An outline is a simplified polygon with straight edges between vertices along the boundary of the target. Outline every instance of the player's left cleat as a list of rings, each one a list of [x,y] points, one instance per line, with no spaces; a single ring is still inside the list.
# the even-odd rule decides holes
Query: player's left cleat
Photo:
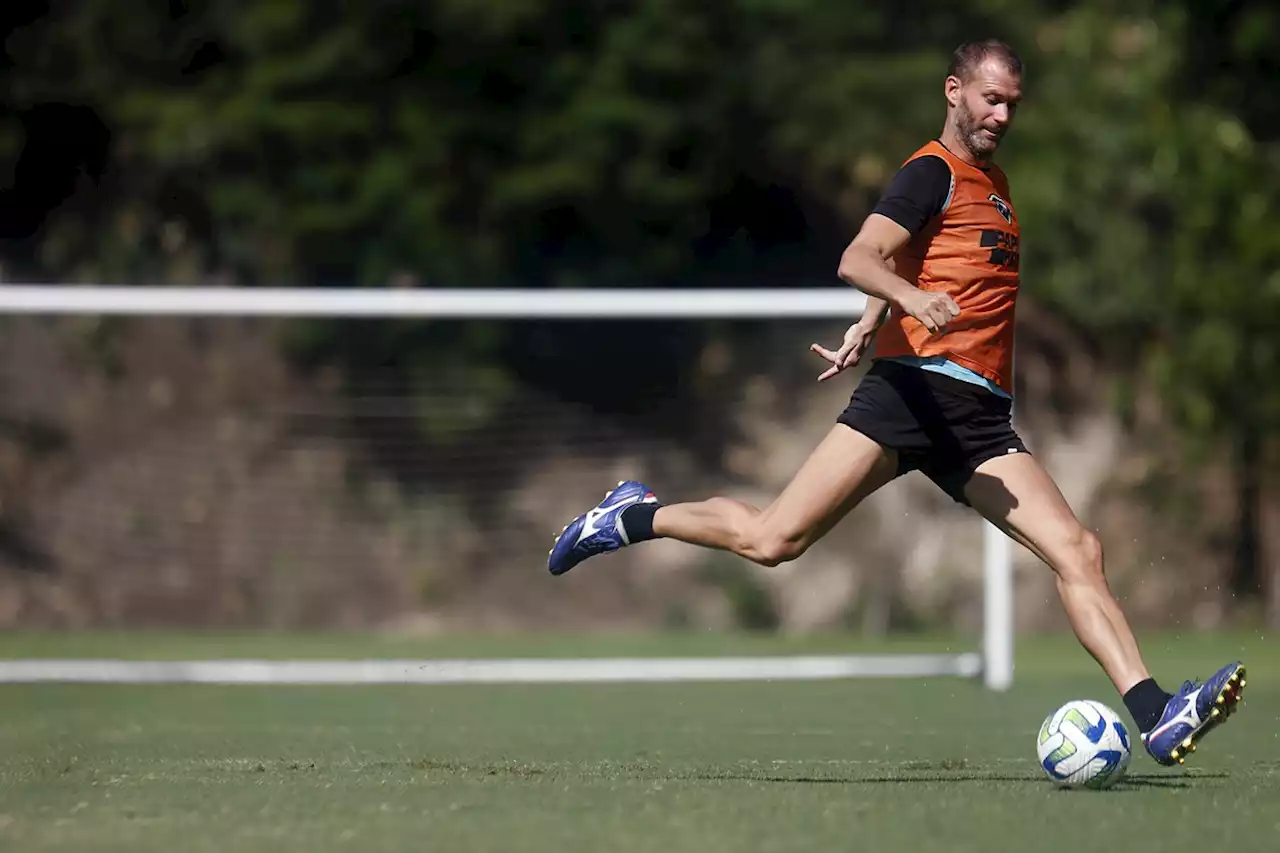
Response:
[[[553,547],[549,553],[548,568],[552,575],[563,574],[588,557],[616,550],[630,544],[621,521],[622,512],[626,507],[639,503],[656,503],[656,497],[648,487],[638,481],[620,481],[616,488],[606,493],[602,502],[567,525],[556,537]]]
[[[1242,701],[1243,690],[1246,685],[1246,669],[1240,662],[1234,662],[1220,669],[1202,685],[1188,680],[1169,701],[1160,720],[1150,732],[1140,735],[1150,755],[1159,763],[1166,766],[1183,764],[1187,755],[1195,751],[1198,742],[1211,731],[1226,721]]]

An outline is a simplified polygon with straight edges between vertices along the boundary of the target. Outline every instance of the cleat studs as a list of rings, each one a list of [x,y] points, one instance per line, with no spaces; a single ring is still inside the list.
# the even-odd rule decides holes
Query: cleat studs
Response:
[[[1242,688],[1246,686],[1247,682],[1244,678],[1241,678],[1239,683],[1239,687]]]
[[[1210,719],[1216,719],[1222,715],[1221,709],[1215,707],[1212,710]]]
[[[1183,759],[1179,750],[1175,748],[1175,749],[1171,751],[1170,756],[1172,759],[1177,761],[1181,763]]]
[[[625,481],[618,481],[617,484],[618,487],[622,486]]]
[[[1185,765],[1185,760],[1181,757],[1177,759],[1179,765]]]
[[[1190,752],[1194,753],[1197,749],[1197,745],[1193,742],[1188,748],[1189,752]]]
[[[1193,742],[1191,737],[1187,737],[1182,743],[1182,748],[1189,750],[1193,750],[1194,748]]]
[[[1224,693],[1223,695],[1218,695],[1216,702],[1219,706],[1225,704],[1226,697]]]

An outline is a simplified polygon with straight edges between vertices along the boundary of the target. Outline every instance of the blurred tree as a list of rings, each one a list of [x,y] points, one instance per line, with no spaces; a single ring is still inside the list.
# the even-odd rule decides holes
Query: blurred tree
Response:
[[[527,286],[720,277],[749,269],[755,278],[780,247],[774,269],[830,278],[831,257],[803,250],[819,237],[838,250],[850,211],[859,212],[898,159],[939,123],[939,104],[912,94],[934,84],[957,29],[984,31],[1031,6],[987,0],[962,16],[949,3],[931,2],[909,14],[896,4],[869,5],[853,16],[812,0],[718,0],[692,8],[667,0],[634,0],[605,7],[581,0],[365,3],[318,0],[148,2],[141,13],[124,16],[108,0],[62,3],[9,37],[13,84],[4,97],[19,110],[51,102],[84,104],[112,131],[109,234],[142,250],[130,255],[64,249],[43,254],[32,272],[73,275],[78,257],[130,280],[164,275],[154,261],[189,246],[205,268],[231,273],[244,282],[385,283],[394,276],[452,286],[517,279]],[[53,224],[78,233],[82,249],[102,249],[62,211]],[[851,170],[851,151],[867,153]]]
[[[1272,378],[1280,364],[1275,332],[1280,319],[1280,239],[1273,225],[1280,212],[1280,162],[1275,145],[1260,141],[1227,105],[1188,98],[1187,77],[1196,77],[1198,90],[1231,89],[1201,51],[1185,47],[1200,36],[1187,9],[1155,5],[1118,18],[1107,2],[1086,3],[1040,26],[1036,42],[1041,50],[1028,86],[1034,100],[1021,117],[1017,138],[1009,145],[1017,199],[1029,236],[1024,253],[1024,285],[1091,332],[1116,365],[1135,365],[1157,382],[1169,414],[1185,436],[1183,461],[1228,457],[1238,490],[1238,524],[1235,532],[1233,586],[1238,594],[1252,596],[1262,591],[1261,478],[1268,462],[1266,440],[1280,425],[1280,392]],[[1237,105],[1266,124],[1263,99]]]
[[[1232,319],[1239,339],[1231,350],[1235,375],[1212,377],[1224,384],[1211,386],[1228,414],[1218,419],[1219,430],[1231,436],[1238,489],[1238,525],[1232,586],[1236,594],[1255,595],[1265,583],[1266,529],[1262,521],[1266,474],[1280,466],[1274,439],[1280,424],[1280,391],[1275,380],[1278,359],[1275,341],[1280,324],[1280,238],[1274,225],[1280,210],[1280,95],[1273,86],[1258,83],[1280,76],[1280,10],[1272,3],[1218,0],[1188,6],[1187,54],[1182,81],[1190,95],[1216,105],[1228,115],[1217,127],[1218,137],[1236,155],[1228,159],[1234,175],[1219,184],[1218,211],[1226,228],[1227,239],[1214,247],[1244,267],[1245,278],[1231,278],[1229,284],[1237,293]],[[1280,564],[1271,570],[1273,618],[1280,619]],[[1217,314],[1218,305],[1205,306],[1207,316]],[[1272,546],[1272,553],[1280,554],[1279,537]]]

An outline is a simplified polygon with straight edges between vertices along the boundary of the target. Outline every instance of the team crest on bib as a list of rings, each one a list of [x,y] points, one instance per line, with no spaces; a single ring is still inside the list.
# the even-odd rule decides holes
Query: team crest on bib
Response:
[[[1002,217],[1009,223],[1012,224],[1012,207],[996,193],[991,193],[988,197]]]

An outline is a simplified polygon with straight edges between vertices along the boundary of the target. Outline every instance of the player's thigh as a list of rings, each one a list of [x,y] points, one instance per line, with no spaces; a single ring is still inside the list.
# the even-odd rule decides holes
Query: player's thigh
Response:
[[[1014,453],[989,459],[979,466],[964,488],[965,498],[974,509],[1059,572],[1073,568],[1093,559],[1092,550],[1096,548],[1096,538],[1085,529],[1052,478],[1035,457],[1027,453]]]
[[[857,504],[896,476],[898,467],[897,454],[860,432],[838,423],[815,449],[774,502],[765,509],[760,519],[763,532],[805,547],[825,534]]]

